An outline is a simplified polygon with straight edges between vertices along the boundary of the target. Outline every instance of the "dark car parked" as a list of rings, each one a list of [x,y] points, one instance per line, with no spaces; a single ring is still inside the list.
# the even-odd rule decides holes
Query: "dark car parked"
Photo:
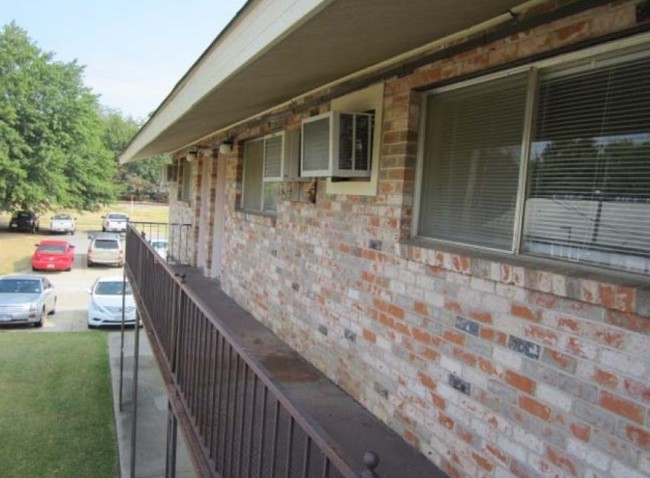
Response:
[[[40,225],[38,216],[34,212],[30,211],[18,211],[13,214],[10,222],[9,227],[10,231],[25,231],[34,233],[39,230]]]

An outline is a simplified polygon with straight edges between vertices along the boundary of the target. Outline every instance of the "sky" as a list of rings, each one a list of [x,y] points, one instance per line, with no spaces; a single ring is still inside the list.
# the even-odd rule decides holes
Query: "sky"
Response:
[[[55,53],[54,60],[67,63],[74,60],[85,66],[84,83],[100,96],[99,103],[138,120],[144,120],[156,109],[176,84],[245,3],[245,0],[0,0],[0,27],[15,21],[42,50]]]

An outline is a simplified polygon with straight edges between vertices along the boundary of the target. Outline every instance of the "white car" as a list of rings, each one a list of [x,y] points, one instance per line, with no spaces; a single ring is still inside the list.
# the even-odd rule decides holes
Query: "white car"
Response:
[[[105,232],[125,232],[129,218],[127,214],[123,213],[116,212],[112,212],[103,216],[102,231]]]
[[[168,260],[168,241],[165,239],[154,238],[149,241],[151,245],[155,252],[159,254],[164,260]]]
[[[75,231],[75,219],[69,214],[63,213],[59,213],[54,215],[51,219],[50,224],[50,234],[59,233],[65,233],[73,235]]]
[[[89,328],[112,326],[120,326],[122,322],[122,305],[124,302],[124,324],[132,327],[136,321],[136,308],[132,290],[127,280],[126,283],[120,275],[115,277],[105,277],[97,279],[90,291],[91,297],[89,305],[87,323]],[[125,291],[124,298],[122,292]]]

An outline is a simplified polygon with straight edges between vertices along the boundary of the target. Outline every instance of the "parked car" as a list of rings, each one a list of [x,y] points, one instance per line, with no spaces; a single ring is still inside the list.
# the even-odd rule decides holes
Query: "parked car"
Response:
[[[51,218],[50,225],[50,234],[59,233],[66,233],[72,235],[75,231],[75,219],[70,214],[64,213],[57,213]]]
[[[14,232],[19,231],[25,231],[29,232],[34,233],[39,230],[40,226],[40,221],[38,215],[32,211],[18,211],[13,214],[10,220],[9,229]]]
[[[121,277],[105,277],[97,279],[90,291],[91,296],[89,305],[87,322],[89,328],[121,325],[122,321],[122,305],[124,302],[124,319],[125,325],[133,326],[136,321],[136,308],[132,290],[130,284]]]
[[[99,233],[92,236],[87,253],[87,266],[92,267],[97,264],[110,265],[114,265],[120,267],[124,265],[124,248],[119,235],[114,233]]]
[[[31,275],[9,275],[0,277],[0,324],[32,324],[36,327],[41,327],[46,315],[55,313],[57,297],[52,283],[45,276]]]
[[[36,244],[36,249],[32,257],[32,270],[65,271],[70,271],[74,260],[74,246],[66,241],[60,240],[44,240]]]
[[[112,212],[103,216],[102,231],[107,232],[125,232],[126,228],[129,218],[127,214],[123,213],[116,212]]]
[[[167,239],[153,238],[149,242],[155,252],[159,254],[163,259],[168,260],[168,243]]]

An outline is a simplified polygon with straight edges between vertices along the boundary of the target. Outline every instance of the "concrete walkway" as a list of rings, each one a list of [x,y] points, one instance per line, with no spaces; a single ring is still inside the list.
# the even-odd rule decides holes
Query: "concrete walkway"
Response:
[[[167,413],[167,397],[163,382],[145,332],[140,330],[140,348],[138,388],[136,446],[135,465],[135,478],[165,478],[165,460]],[[121,478],[131,478],[131,425],[133,417],[133,399],[134,331],[129,329],[125,334],[123,400],[123,412],[119,411],[120,340],[120,332],[108,333],[109,355],[112,383],[116,429],[118,442]],[[176,478],[193,478],[197,476],[194,472],[184,442],[182,434],[179,428],[178,435]]]

